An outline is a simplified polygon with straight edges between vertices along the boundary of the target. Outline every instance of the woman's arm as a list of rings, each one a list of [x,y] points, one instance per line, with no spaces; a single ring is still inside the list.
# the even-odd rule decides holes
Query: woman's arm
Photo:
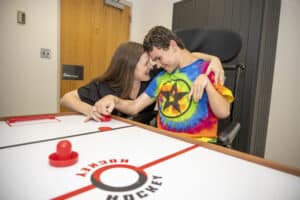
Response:
[[[222,64],[219,58],[215,56],[203,53],[198,52],[194,52],[192,53],[195,57],[200,58],[206,61],[210,61],[210,63],[207,69],[206,74],[207,75],[211,73],[213,71],[215,76],[215,80],[223,85],[225,80],[224,71]]]
[[[86,103],[82,101],[81,100],[78,94],[78,90],[76,89],[65,94],[61,99],[61,105],[71,110],[79,112],[87,116],[87,118],[91,119],[92,118],[98,121],[100,120],[100,116],[97,112],[93,112],[93,106]]]

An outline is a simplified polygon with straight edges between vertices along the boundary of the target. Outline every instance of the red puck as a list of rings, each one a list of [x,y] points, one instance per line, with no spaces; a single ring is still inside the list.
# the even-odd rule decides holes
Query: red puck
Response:
[[[64,167],[69,166],[75,164],[78,160],[78,153],[73,151],[72,150],[72,145],[70,141],[66,140],[59,141],[56,147],[56,152],[49,155],[49,164],[56,167]]]
[[[101,115],[100,119],[102,122],[106,122],[111,120],[111,116],[109,115]]]

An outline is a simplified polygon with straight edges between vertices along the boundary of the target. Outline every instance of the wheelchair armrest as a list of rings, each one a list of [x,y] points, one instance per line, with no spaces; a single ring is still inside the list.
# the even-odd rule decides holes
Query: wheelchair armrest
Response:
[[[218,143],[222,145],[227,147],[231,147],[232,143],[239,131],[241,126],[239,122],[231,122],[226,128],[220,132],[219,131],[218,138]]]

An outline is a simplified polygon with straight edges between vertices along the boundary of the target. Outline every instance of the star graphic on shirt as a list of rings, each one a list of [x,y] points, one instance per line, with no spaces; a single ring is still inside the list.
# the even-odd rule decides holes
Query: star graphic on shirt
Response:
[[[183,98],[189,92],[178,92],[177,85],[176,81],[172,86],[171,90],[169,91],[162,91],[161,93],[166,99],[166,101],[163,107],[163,111],[164,110],[171,106],[177,110],[179,114],[180,113],[181,113],[179,102],[179,100]]]

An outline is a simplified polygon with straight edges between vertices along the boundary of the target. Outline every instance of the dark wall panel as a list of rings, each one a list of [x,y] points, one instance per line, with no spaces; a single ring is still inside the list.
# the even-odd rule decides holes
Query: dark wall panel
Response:
[[[209,26],[213,26],[222,27],[224,26],[224,22],[225,4],[225,0],[209,0],[211,1],[207,1],[209,5],[208,10],[208,19],[207,23]],[[202,5],[198,5],[199,8]],[[199,2],[198,0],[197,2]]]
[[[244,74],[242,86],[243,87],[242,96],[242,109],[240,115],[240,119],[242,123],[242,127],[239,135],[234,145],[236,149],[260,155],[264,152],[264,147],[266,134],[266,130],[269,106],[270,101],[269,97],[271,93],[270,88],[270,83],[272,86],[272,77],[267,76],[265,80],[261,80],[257,73],[262,73],[273,72],[274,56],[275,51],[278,25],[280,8],[280,0],[185,0],[174,4],[173,17],[173,30],[179,29],[197,27],[205,27],[226,28],[237,32],[242,36],[243,46],[239,56],[230,63],[242,63],[246,65],[246,70]],[[264,107],[266,112],[258,122],[258,111]],[[259,99],[260,92],[266,93],[264,100]],[[264,37],[265,29],[269,33],[268,37]],[[266,64],[270,68],[266,71],[260,68],[265,68]],[[262,56],[273,55],[263,59]],[[263,63],[269,63],[262,65],[262,60],[266,60]],[[256,148],[255,143],[260,143]]]
[[[195,15],[193,12],[189,12],[189,11],[194,9],[195,7],[195,0],[188,0],[184,1],[178,2],[173,6],[173,13],[176,12],[176,15],[173,14],[173,25],[173,29],[184,28],[190,28],[194,26],[194,24],[198,23],[196,20]],[[199,10],[198,12],[200,12]]]
[[[224,17],[223,21],[224,27],[231,27],[232,22],[233,10],[233,1],[235,0],[226,0],[225,3],[224,8],[225,12],[224,13]]]
[[[247,65],[244,83],[244,99],[248,99],[242,102],[242,111],[241,121],[245,122],[241,130],[243,137],[240,137],[239,139],[245,147],[246,152],[250,152],[251,134],[251,125],[253,122],[254,101],[256,93],[255,89],[256,85],[258,62],[258,58],[261,39],[261,29],[263,13],[264,5],[264,1],[256,0],[251,2],[250,6],[249,21],[248,36],[247,41],[247,45],[244,51],[246,52],[245,62]]]
[[[208,18],[207,11],[209,8],[209,2],[207,1],[198,1],[194,0],[194,5],[193,9],[194,11],[192,12],[194,16],[195,22],[192,27],[196,24],[204,25],[208,23]]]
[[[256,95],[254,101],[253,122],[251,125],[251,129],[252,135],[250,143],[250,152],[256,155],[260,156],[264,156],[265,142],[260,138],[266,138],[268,124],[268,120],[270,105],[272,85],[276,52],[276,46],[278,34],[279,17],[281,2],[279,1],[266,0],[263,18],[263,22],[260,47],[259,56],[259,61],[258,65],[257,74]]]

